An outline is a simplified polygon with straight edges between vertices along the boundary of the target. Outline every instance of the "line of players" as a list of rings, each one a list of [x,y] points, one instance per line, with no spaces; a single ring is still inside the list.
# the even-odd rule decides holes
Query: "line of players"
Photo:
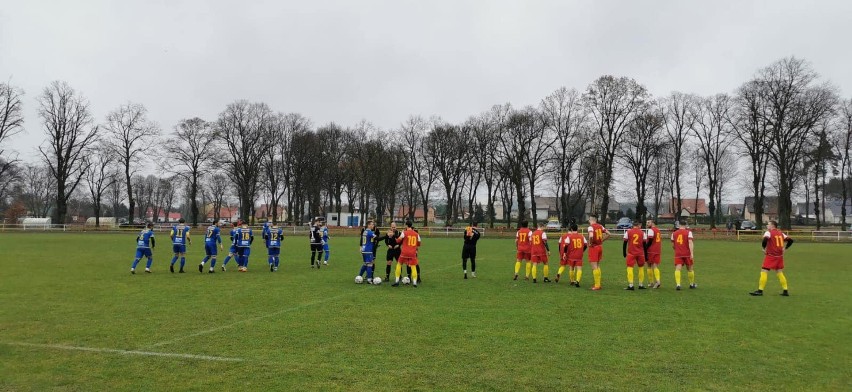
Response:
[[[235,259],[240,272],[248,271],[249,258],[254,240],[253,230],[248,226],[246,222],[238,221],[236,226],[230,232],[231,243],[228,254],[221,266],[222,272],[226,271],[226,266],[231,259]],[[172,227],[169,235],[173,249],[173,256],[170,266],[170,271],[174,274],[176,261],[180,259],[179,273],[185,273],[186,253],[186,246],[191,244],[190,227],[186,225],[184,219],[180,219],[178,224]],[[203,273],[206,263],[210,261],[208,273],[214,273],[219,251],[223,250],[221,231],[221,222],[211,225],[206,229],[204,238],[205,244],[205,256],[198,266],[198,271]],[[280,264],[280,251],[283,234],[283,229],[279,227],[268,219],[262,229],[262,235],[267,249],[268,263],[271,272],[277,272]],[[323,264],[327,265],[330,257],[329,235],[327,227],[319,222],[315,222],[310,231],[311,243],[311,265],[313,269],[316,260],[316,268],[320,268],[320,259],[324,252],[324,259]],[[156,244],[152,223],[148,223],[136,238],[137,246],[135,259],[131,267],[131,273],[135,274],[136,267],[143,257],[147,258],[145,273],[151,273],[151,265],[153,261],[152,250]]]
[[[559,282],[566,268],[569,272],[569,285],[580,287],[584,254],[588,248],[588,258],[593,270],[594,283],[590,290],[602,290],[600,264],[603,259],[603,242],[610,237],[609,231],[598,222],[596,215],[589,216],[588,238],[579,233],[577,224],[573,222],[569,224],[569,231],[561,236],[558,243],[560,265],[555,282]],[[623,253],[627,268],[627,286],[625,290],[635,290],[634,268],[638,266],[639,289],[662,287],[659,266],[661,259],[661,247],[662,237],[653,220],[647,220],[647,230],[641,229],[641,222],[634,222],[633,228],[626,230],[623,237]],[[526,267],[525,280],[532,276],[533,283],[537,283],[537,264],[543,264],[543,282],[550,282],[548,259],[550,252],[543,223],[534,231],[528,228],[528,222],[524,221],[516,234],[517,257],[513,279],[517,281],[522,262],[527,260]],[[681,290],[681,268],[685,265],[688,271],[689,287],[696,288],[694,266],[694,249],[692,232],[683,226],[672,232],[671,239],[674,249],[676,290]],[[648,285],[645,285],[646,265],[647,269]]]
[[[355,280],[357,284],[365,281],[369,284],[377,284],[382,282],[381,278],[373,276],[377,249],[378,244],[383,240],[387,248],[385,281],[389,281],[392,264],[396,260],[396,267],[394,273],[395,281],[392,287],[398,287],[401,283],[405,284],[412,283],[415,288],[422,282],[420,275],[420,267],[418,257],[418,249],[423,243],[418,231],[414,229],[411,221],[406,221],[406,228],[403,232],[397,229],[396,223],[392,223],[387,232],[381,235],[376,234],[375,222],[369,220],[361,233],[359,247],[362,257],[363,263]],[[402,265],[406,266],[408,277],[401,280],[402,270]]]

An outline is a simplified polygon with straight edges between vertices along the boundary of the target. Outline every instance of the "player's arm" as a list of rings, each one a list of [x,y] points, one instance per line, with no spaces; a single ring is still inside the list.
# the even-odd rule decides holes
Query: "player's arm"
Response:
[[[610,238],[610,234],[608,230],[605,228],[602,229],[603,233],[602,240],[604,241]]]
[[[689,242],[690,256],[691,259],[694,259],[694,242],[692,238],[689,238]]]
[[[765,254],[766,250],[770,236],[770,234],[767,230],[764,234],[762,241],[762,247]]]
[[[794,241],[792,238],[788,237],[785,240],[786,246],[785,244],[785,249],[787,249],[791,247]]]
[[[252,244],[255,238],[253,234],[254,233],[250,233],[250,245]]]
[[[152,250],[155,246],[155,239],[152,235],[150,238],[151,246]]]
[[[583,239],[583,249],[584,253],[586,251],[588,247],[588,243],[586,239],[584,237]]]
[[[192,242],[191,239],[190,232],[191,231],[187,230],[186,235],[187,241],[190,246]]]
[[[628,236],[627,232],[626,230],[623,239],[623,247],[622,245],[623,251],[623,257],[626,257],[627,255]]]

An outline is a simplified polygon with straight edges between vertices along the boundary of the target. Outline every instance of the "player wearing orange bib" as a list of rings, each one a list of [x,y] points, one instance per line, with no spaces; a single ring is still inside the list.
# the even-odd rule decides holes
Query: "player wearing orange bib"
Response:
[[[598,263],[602,261],[603,252],[601,243],[610,237],[608,230],[597,222],[597,215],[590,215],[588,221],[590,225],[588,228],[588,253],[589,261],[593,269],[594,285],[591,290],[601,290],[601,271]]]
[[[681,270],[683,265],[687,266],[690,288],[696,288],[695,282],[694,263],[694,249],[693,236],[692,232],[688,229],[688,224],[680,227],[672,233],[671,238],[674,250],[675,274],[676,290],[681,290]]]
[[[569,267],[569,284],[576,287],[580,287],[579,283],[581,279],[582,273],[583,254],[587,247],[587,241],[585,237],[579,233],[577,224],[572,222],[569,227],[569,232],[563,235],[560,239],[559,243],[560,263],[560,267],[555,281],[558,283],[564,270],[566,265]]]
[[[528,221],[524,220],[519,223],[520,227],[516,234],[516,242],[517,252],[515,268],[515,272],[513,280],[517,280],[522,261],[527,261],[526,268],[525,280],[528,280],[531,272],[531,240],[532,232],[528,227]]]
[[[406,221],[406,230],[402,232],[396,242],[402,245],[400,255],[395,271],[395,282],[392,286],[399,287],[401,272],[401,264],[406,264],[410,267],[412,272],[411,281],[414,287],[418,287],[418,268],[419,262],[417,257],[418,253],[418,249],[421,245],[421,238],[418,232],[413,229],[413,223],[410,221]]]
[[[656,226],[654,221],[651,219],[646,220],[646,231],[649,244],[647,245],[646,258],[647,271],[649,287],[658,288],[661,286],[661,273],[659,269],[659,265],[661,261],[661,247],[662,239],[660,231]]]
[[[537,266],[539,263],[543,263],[543,282],[547,283],[550,282],[549,275],[548,257],[549,255],[549,247],[547,243],[547,237],[544,230],[545,225],[542,221],[538,226],[537,230],[532,233],[531,240],[531,258],[533,283],[537,283]]]
[[[771,220],[767,226],[767,230],[764,234],[762,244],[765,256],[761,271],[758,290],[750,293],[753,296],[762,296],[768,277],[769,270],[775,270],[782,289],[781,296],[789,296],[787,281],[783,272],[784,266],[783,253],[793,244],[793,239],[788,236],[777,228],[777,222]]]
[[[641,223],[637,220],[633,222],[633,228],[626,231],[623,237],[623,254],[625,258],[627,267],[627,277],[628,285],[624,290],[634,290],[634,266],[638,264],[640,275],[640,283],[644,278],[642,272],[645,262],[645,245],[647,242],[647,233],[641,229]],[[645,289],[641,282],[638,288]]]

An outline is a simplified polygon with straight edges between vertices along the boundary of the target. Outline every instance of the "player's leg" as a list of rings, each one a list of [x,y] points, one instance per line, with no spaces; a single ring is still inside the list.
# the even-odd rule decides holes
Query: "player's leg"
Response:
[[[367,266],[367,279],[369,283],[372,283],[373,277],[373,275],[374,265],[372,257],[371,259]]]
[[[471,266],[471,276],[476,279],[476,249],[474,245],[469,251],[470,260]]]
[[[401,267],[401,263],[400,259],[397,259],[397,261],[395,269],[395,282],[392,286],[398,286],[399,284],[402,270]]]
[[[556,274],[555,282],[557,283],[561,280],[561,276],[564,272],[566,268],[566,265],[569,265],[569,263],[567,259],[561,258],[560,261],[560,266],[557,271],[557,276]],[[569,266],[569,284],[574,282],[573,281],[573,272]]]
[[[542,260],[543,268],[542,266],[543,276],[543,282],[547,283],[551,282],[549,278],[549,262],[547,254],[542,256]]]
[[[411,280],[413,287],[417,288],[420,281],[419,275],[420,273],[419,263],[418,263],[416,258],[413,258],[414,268],[412,268],[412,276]]]
[[[467,246],[463,246],[462,255],[462,257],[463,278],[466,279],[468,278],[467,273],[467,269],[468,251]]]
[[[517,280],[522,263],[521,260],[521,256],[520,252],[518,252],[516,258],[516,262],[514,268],[514,276],[513,280]]]
[[[211,254],[211,263],[209,268],[208,273],[212,273],[216,272],[214,270],[217,260],[217,254],[213,254],[212,256]]]
[[[179,255],[178,251],[177,246],[173,246],[174,249],[173,250],[174,254],[170,264],[170,272],[172,273],[176,272],[174,270],[174,266],[178,259]]]
[[[574,267],[572,272],[574,273],[574,285],[579,288],[582,275],[582,268],[581,264],[577,263]]]
[[[525,272],[525,279],[529,279],[531,272],[532,268],[534,267],[533,263],[531,259],[531,255],[530,255],[526,253],[525,252],[524,259],[526,261]]]
[[[601,288],[601,283],[602,275],[601,270],[599,266],[599,262],[595,261],[596,262],[590,261],[590,263],[593,269],[593,276],[594,286],[591,288],[594,290],[600,290]]]
[[[646,273],[645,268],[645,264],[644,260],[642,256],[640,256],[638,262],[638,288],[641,289],[645,289],[645,284],[644,286]]]
[[[780,268],[776,270],[776,274],[782,289],[783,290],[781,294],[783,296],[789,296],[788,289],[788,285],[786,277],[784,273],[783,272],[783,268]]]
[[[137,248],[134,261],[133,262],[130,270],[132,274],[135,274],[135,269],[142,256],[142,249]]]
[[[274,255],[271,247],[268,252],[268,261],[270,272],[274,272]]]
[[[529,263],[527,263],[531,265],[531,274],[533,283],[537,283],[538,258],[536,255],[532,255]]]
[[[658,253],[655,257],[654,271],[655,283],[655,288],[659,288],[661,284],[661,280],[660,259],[661,257]]]
[[[324,256],[324,264],[327,265],[330,257],[330,247],[328,244],[324,244],[323,246]]]
[[[683,261],[681,257],[676,257],[675,266],[675,276],[676,290],[680,290],[681,288],[681,272]]]
[[[184,269],[186,260],[185,249],[184,247],[181,248],[180,259],[180,273],[184,273],[185,272]]]
[[[626,269],[627,280],[628,286],[624,289],[629,290],[634,290],[634,271],[635,261],[632,255],[628,254],[626,261],[627,268]]]
[[[697,286],[695,282],[695,274],[693,261],[694,260],[690,259],[687,265],[687,270],[688,280],[690,284],[690,289],[694,289],[698,287]]]
[[[151,268],[153,261],[152,253],[150,249],[147,249],[147,251],[145,254],[146,258],[147,256],[147,261],[145,271],[147,273],[151,273]]]

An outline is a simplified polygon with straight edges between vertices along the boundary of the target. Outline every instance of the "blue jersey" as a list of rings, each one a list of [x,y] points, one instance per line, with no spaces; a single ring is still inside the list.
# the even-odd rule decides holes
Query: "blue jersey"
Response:
[[[171,237],[174,245],[185,245],[189,236],[190,227],[183,225],[177,225],[172,227]]]
[[[237,228],[234,234],[235,245],[240,248],[249,248],[254,239],[252,229],[250,228]]]
[[[221,244],[222,240],[221,239],[221,232],[220,228],[216,225],[212,225],[207,228],[205,235],[205,244],[217,244],[215,243]]]
[[[366,229],[362,232],[361,241],[362,244],[361,249],[362,253],[371,253],[372,255],[374,245],[373,240],[375,235],[372,230]]]
[[[269,248],[280,248],[283,235],[283,228],[276,228],[270,227],[267,233],[266,240],[266,246]]]
[[[325,244],[327,244],[329,239],[328,229],[327,227],[323,227],[322,232],[322,242]]]
[[[147,229],[147,228],[142,230],[139,234],[136,239],[137,243],[137,248],[149,248],[154,242],[154,234],[153,230]]]
[[[263,225],[262,230],[262,238],[266,239],[269,235],[271,231],[271,222],[268,221]]]
[[[233,228],[230,230],[230,234],[231,246],[236,245],[235,238],[237,228]]]

